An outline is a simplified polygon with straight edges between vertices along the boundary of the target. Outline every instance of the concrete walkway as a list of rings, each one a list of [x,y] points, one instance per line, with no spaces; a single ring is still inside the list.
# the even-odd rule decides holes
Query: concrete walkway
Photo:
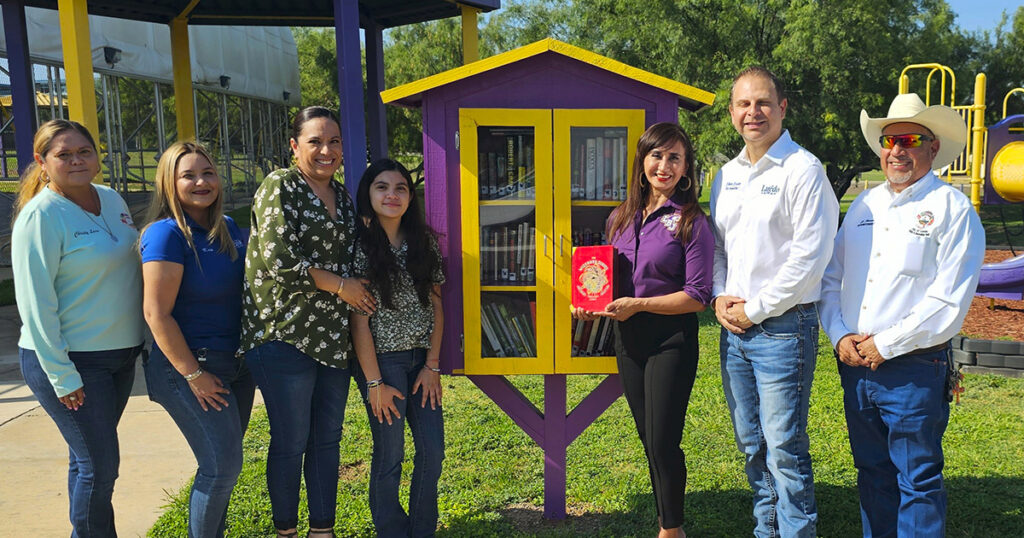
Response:
[[[51,537],[69,536],[72,530],[68,520],[67,475],[68,448],[54,423],[40,407],[22,379],[17,353],[20,320],[15,306],[0,307],[0,511],[4,520],[0,530],[0,537],[28,536]],[[137,370],[133,392],[119,426],[121,464],[113,498],[117,529],[120,536],[130,537],[143,536],[162,513],[170,494],[177,491],[195,474],[195,459],[183,436],[163,408],[148,400],[140,361]]]

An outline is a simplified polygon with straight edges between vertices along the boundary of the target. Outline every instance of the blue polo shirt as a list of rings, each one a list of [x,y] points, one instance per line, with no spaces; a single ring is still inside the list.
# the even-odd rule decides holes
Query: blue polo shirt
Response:
[[[219,244],[211,244],[206,237],[207,231],[186,215],[196,249],[194,254],[174,220],[169,218],[154,222],[143,232],[140,243],[142,262],[157,261],[173,262],[184,266],[182,280],[171,315],[178,324],[190,349],[206,348],[219,351],[233,351],[238,349],[240,332],[245,253],[248,237],[229,216],[224,217],[239,255],[233,262],[227,252],[219,252]]]

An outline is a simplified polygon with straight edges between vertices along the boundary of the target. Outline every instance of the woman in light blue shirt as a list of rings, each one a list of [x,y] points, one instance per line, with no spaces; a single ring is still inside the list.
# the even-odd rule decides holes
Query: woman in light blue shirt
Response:
[[[23,324],[19,344],[20,364],[25,381],[57,426],[69,446],[69,484],[70,519],[75,537],[116,536],[111,498],[120,460],[116,428],[133,386],[135,361],[143,340],[141,273],[135,247],[138,234],[124,200],[112,189],[92,182],[100,168],[95,142],[84,125],[64,120],[53,120],[41,125],[34,138],[34,162],[23,174],[15,210],[12,240],[13,271],[19,312]]]

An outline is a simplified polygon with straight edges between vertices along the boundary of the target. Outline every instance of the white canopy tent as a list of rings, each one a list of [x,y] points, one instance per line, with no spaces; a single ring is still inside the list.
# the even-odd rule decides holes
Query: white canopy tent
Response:
[[[294,106],[301,103],[297,51],[295,42],[289,27],[189,26],[193,81],[196,86],[228,91],[233,94]],[[90,15],[89,21],[94,69],[98,72],[173,83],[169,27],[165,25],[115,18]],[[58,14],[55,10],[27,7],[26,12],[30,57],[34,62],[63,64]],[[112,65],[108,61],[106,46],[120,50],[119,60]],[[0,55],[6,56],[6,38],[0,25]],[[221,82],[221,76],[230,77],[227,89]]]

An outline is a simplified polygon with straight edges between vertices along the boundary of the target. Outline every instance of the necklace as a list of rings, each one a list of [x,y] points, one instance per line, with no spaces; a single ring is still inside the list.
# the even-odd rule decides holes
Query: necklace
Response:
[[[99,216],[99,220],[97,220],[95,215],[85,209],[80,205],[69,198],[61,190],[53,189],[63,197],[77,207],[95,224],[105,231],[114,243],[120,242],[116,235],[112,232],[112,228],[107,224],[102,212],[102,203],[95,188],[90,187],[90,190],[94,197],[100,212]]]

